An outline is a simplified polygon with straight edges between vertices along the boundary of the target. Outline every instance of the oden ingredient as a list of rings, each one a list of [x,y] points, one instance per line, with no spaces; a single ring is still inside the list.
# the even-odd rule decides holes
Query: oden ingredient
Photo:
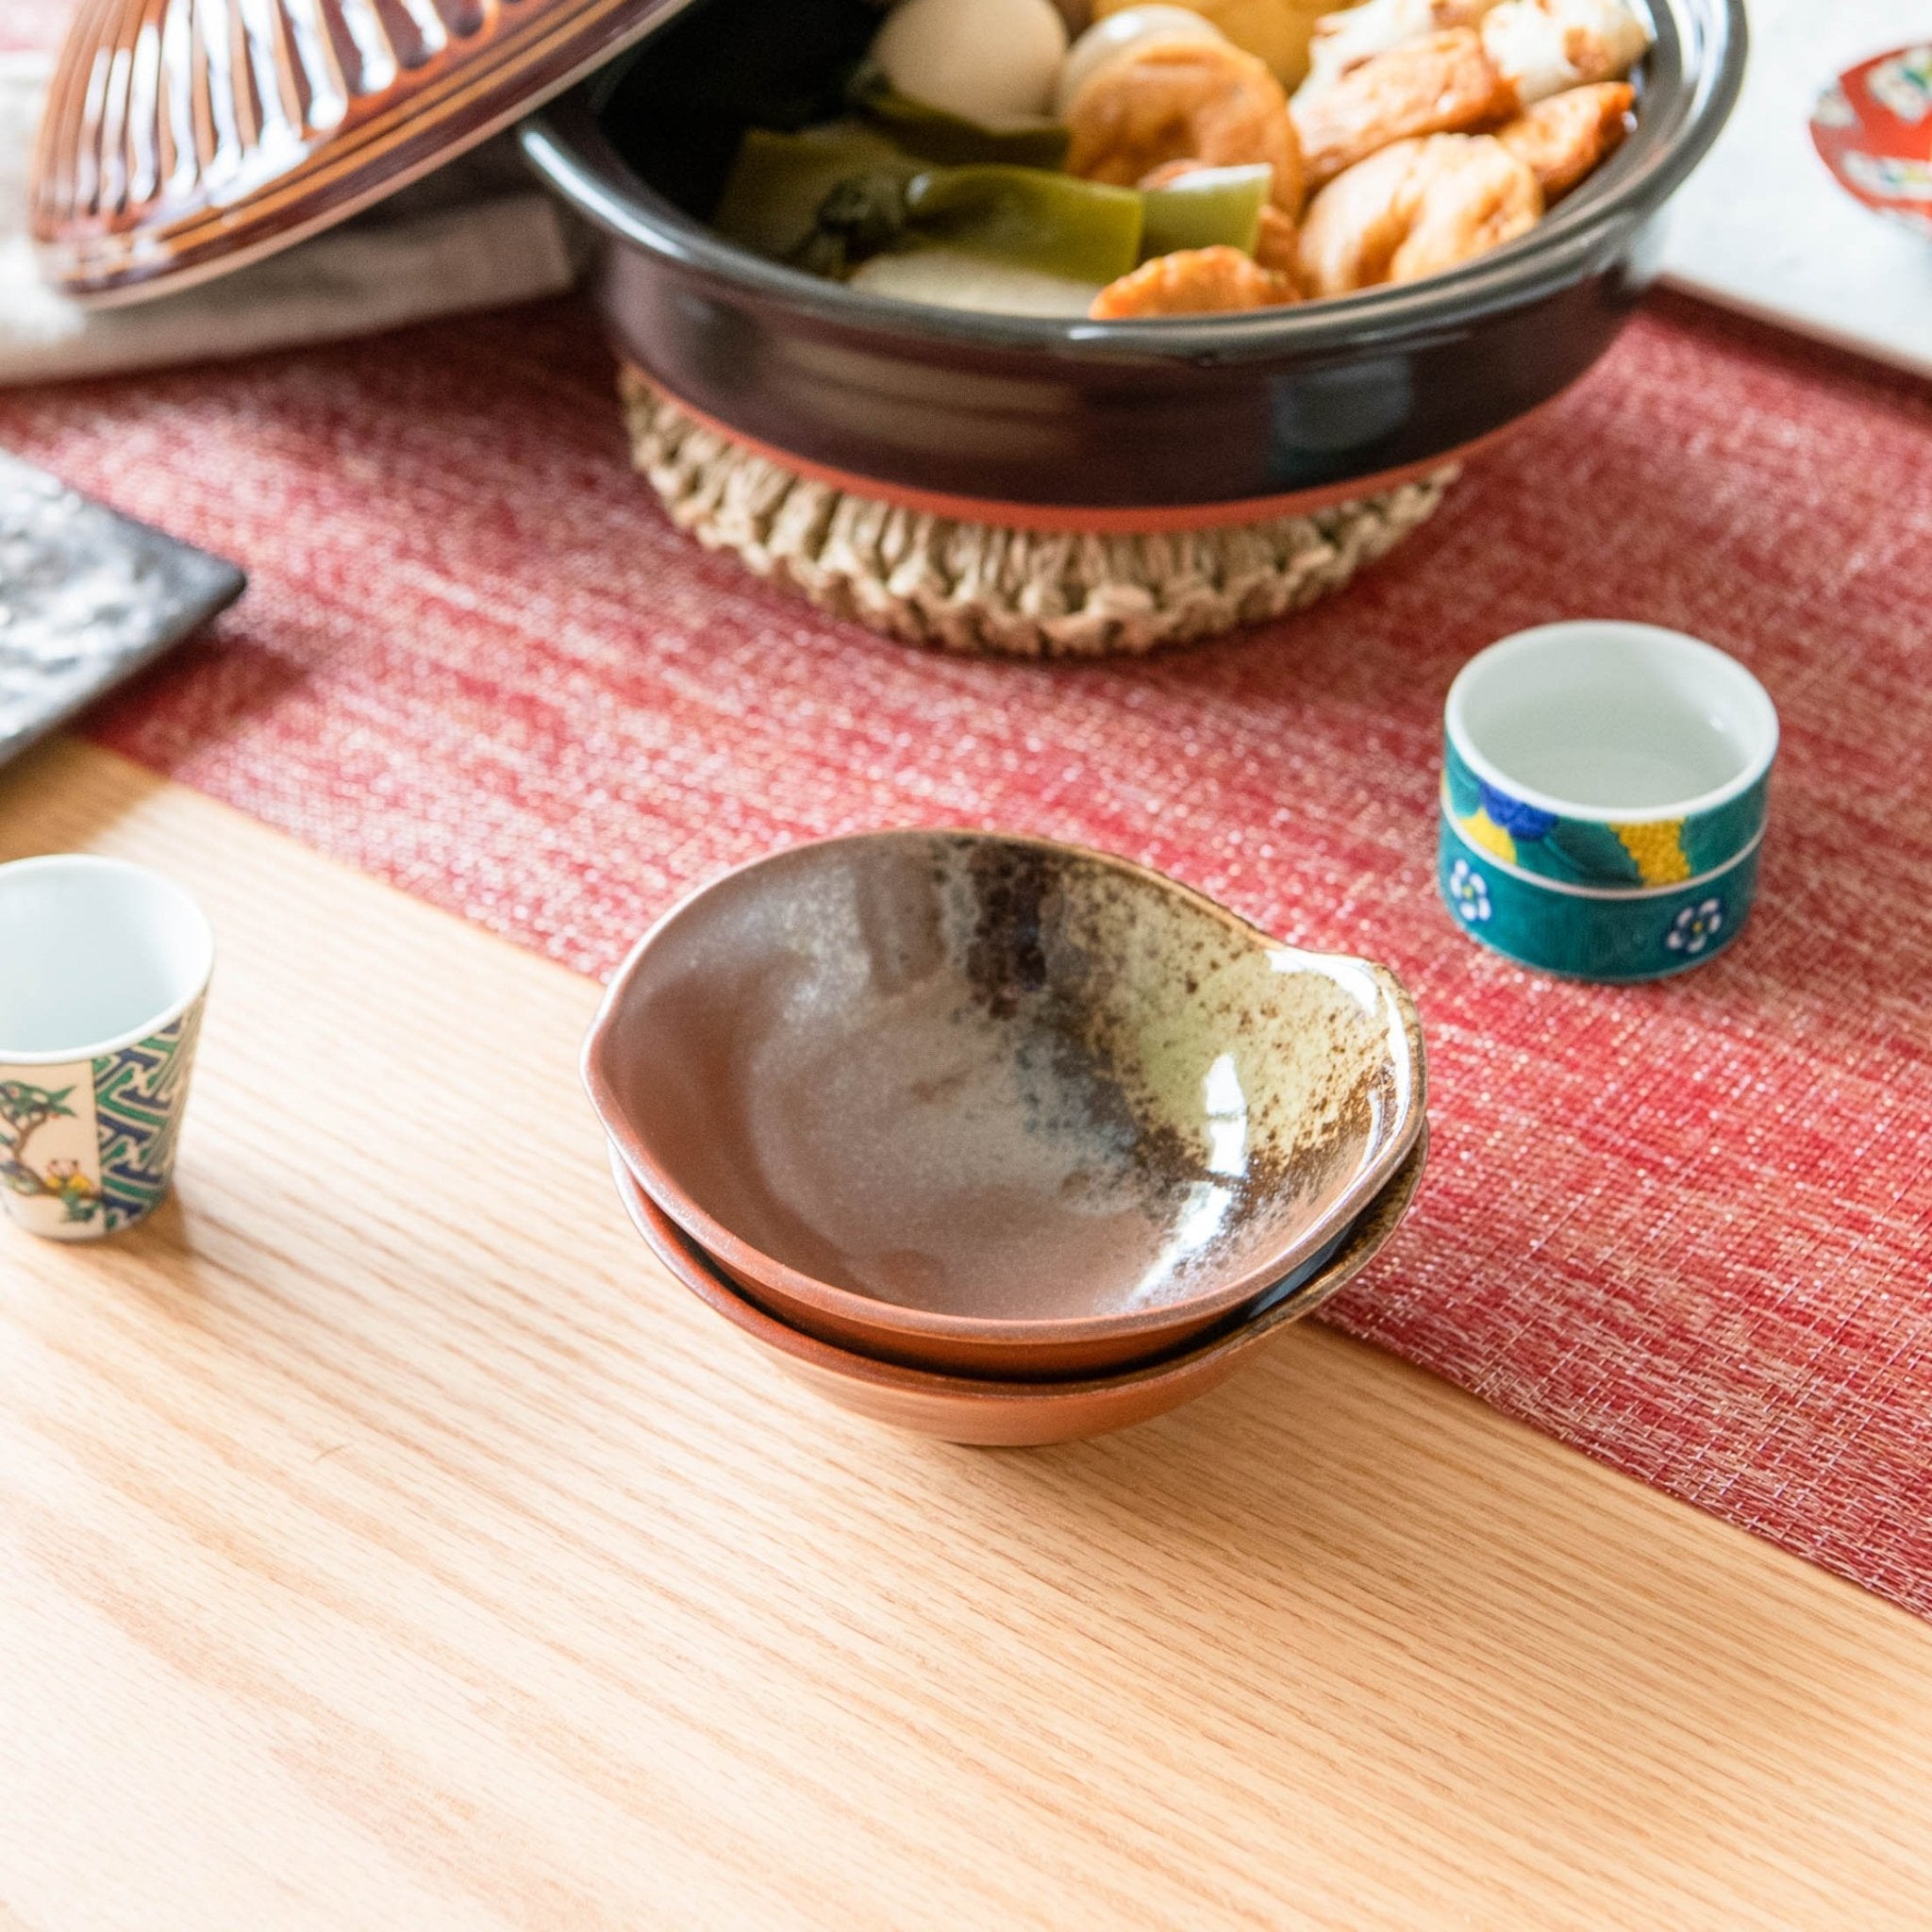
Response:
[[[900,92],[957,114],[990,123],[1048,112],[1068,44],[1065,24],[1051,0],[905,0],[891,12],[873,43],[872,58]]]
[[[1516,93],[1486,54],[1476,31],[1455,27],[1376,54],[1317,91],[1297,95],[1293,115],[1310,184],[1316,188],[1394,142],[1417,136],[1478,128],[1508,118],[1520,106]]]
[[[1248,256],[1229,246],[1170,253],[1154,258],[1103,290],[1089,311],[1096,321],[1244,310],[1289,304],[1298,298],[1294,283],[1286,276],[1262,268]]]
[[[1499,0],[1366,0],[1366,4],[1328,12],[1316,22],[1310,36],[1308,74],[1301,93],[1310,100],[1319,90],[1374,55],[1441,31],[1474,26]]]
[[[1564,91],[1621,77],[1648,46],[1648,31],[1620,0],[1373,0],[1362,11],[1367,30],[1338,24],[1331,40],[1315,49],[1319,66],[1291,105],[1309,180],[1316,187],[1395,141],[1427,133],[1490,130],[1537,102]],[[1384,33],[1396,33],[1423,21],[1474,17],[1474,24],[1446,26],[1357,56]]]
[[[1263,60],[1286,88],[1297,85],[1307,72],[1310,36],[1318,19],[1331,8],[1334,0],[1183,0],[1185,4],[1213,25],[1228,42]],[[1094,9],[1097,18],[1107,19],[1131,4],[1131,0],[1098,0]]]
[[[1635,91],[1624,82],[1606,82],[1574,89],[1547,97],[1498,129],[1496,138],[1536,173],[1546,202],[1555,200],[1588,175],[1625,137]]]
[[[1264,164],[1227,168],[1206,168],[1182,160],[1155,171],[1141,182],[1143,218],[1140,253],[1146,258],[1187,249],[1226,245],[1257,257],[1263,214],[1285,220],[1269,203],[1274,171]]]
[[[1167,163],[1187,158],[1206,167],[1266,163],[1274,170],[1271,199],[1291,216],[1301,207],[1302,175],[1299,150],[1282,88],[1260,61],[1226,44],[1176,42],[1158,40],[1141,43],[1101,68],[1080,90],[1068,112],[1070,142],[1067,163],[1071,173],[1100,181],[1130,186]]]
[[[1492,137],[1449,134],[1399,142],[1354,166],[1315,195],[1302,228],[1298,259],[1301,280],[1313,296],[1337,295],[1382,283],[1412,281],[1457,265],[1527,232],[1543,211],[1543,196],[1531,168]]]
[[[1225,39],[1203,15],[1174,5],[1127,6],[1098,20],[1074,42],[1063,63],[1055,99],[1055,111],[1063,116],[1082,86],[1104,65],[1140,42],[1155,39],[1219,42]]]
[[[902,0],[886,12],[867,62],[842,80],[829,118],[747,132],[713,218],[722,233],[774,258],[863,290],[941,306],[1113,321],[1281,306],[1437,275],[1520,237],[1616,148],[1629,127],[1636,92],[1624,77],[1648,46],[1648,30],[1625,0],[1374,0],[1334,10],[1314,0],[1192,0],[1128,7],[1103,0],[1070,49],[1066,27],[1088,19],[1080,0]],[[1308,41],[1309,74],[1291,101],[1278,76],[1300,63],[1300,27],[1321,13]]]
[[[1506,0],[1484,13],[1479,28],[1487,54],[1514,89],[1525,106],[1571,88],[1622,77],[1643,55],[1651,42],[1648,29],[1622,0]]]

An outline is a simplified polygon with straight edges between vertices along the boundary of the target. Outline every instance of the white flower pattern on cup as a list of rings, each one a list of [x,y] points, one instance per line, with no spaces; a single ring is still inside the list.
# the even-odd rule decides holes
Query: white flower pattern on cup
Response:
[[[1486,922],[1491,916],[1491,903],[1485,879],[1461,858],[1457,858],[1449,878],[1451,895],[1460,918],[1471,924]]]
[[[1719,898],[1710,897],[1695,905],[1683,908],[1677,915],[1665,941],[1670,949],[1694,956],[1703,951],[1722,928],[1724,922],[1724,908]]]

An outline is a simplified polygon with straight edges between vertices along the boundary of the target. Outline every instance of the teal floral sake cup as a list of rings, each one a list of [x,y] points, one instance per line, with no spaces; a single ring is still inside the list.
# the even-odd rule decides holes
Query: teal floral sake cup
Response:
[[[31,1233],[60,1241],[100,1240],[144,1219],[167,1194],[213,957],[212,931],[193,899],[171,881],[130,863],[65,854],[0,865],[0,1195],[13,1218]]]
[[[1646,625],[1589,621],[1549,625],[1510,637],[1475,656],[1454,682],[1446,704],[1438,883],[1452,915],[1475,939],[1524,965],[1588,979],[1624,981],[1660,977],[1707,961],[1739,935],[1753,897],[1777,736],[1776,711],[1762,686],[1736,660],[1701,641]]]

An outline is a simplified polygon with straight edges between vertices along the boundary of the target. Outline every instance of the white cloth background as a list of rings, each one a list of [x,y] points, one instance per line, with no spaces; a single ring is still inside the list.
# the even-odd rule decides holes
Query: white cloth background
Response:
[[[1742,95],[1717,144],[1671,205],[1663,266],[1666,280],[1701,296],[1932,376],[1932,241],[1860,207],[1838,186],[1815,152],[1808,132],[1809,110],[1820,93],[1847,67],[1891,49],[1932,38],[1932,0],[1748,0],[1751,48]]]
[[[30,149],[51,59],[40,54],[0,54],[0,385],[244,355],[268,348],[371,333],[430,316],[497,307],[558,291],[573,281],[577,252],[567,219],[503,144],[491,143],[344,225],[278,255],[193,289],[130,308],[90,312],[47,288],[39,277],[25,224]]]

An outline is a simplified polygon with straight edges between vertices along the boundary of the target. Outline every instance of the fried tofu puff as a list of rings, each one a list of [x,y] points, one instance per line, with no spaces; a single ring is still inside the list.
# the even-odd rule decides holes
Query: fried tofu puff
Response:
[[[1321,65],[1291,104],[1309,186],[1319,186],[1394,141],[1441,132],[1492,130],[1549,95],[1622,77],[1649,47],[1649,29],[1619,0],[1369,0],[1370,29],[1350,28],[1354,11],[1337,16],[1334,33],[1315,47]],[[1442,26],[1362,54],[1381,38],[1474,11],[1469,24]]]
[[[1535,172],[1547,203],[1553,202],[1583,179],[1624,141],[1628,128],[1635,91],[1625,82],[1602,82],[1549,95],[1497,129],[1496,138]]]
[[[1299,291],[1292,278],[1262,267],[1241,250],[1226,246],[1172,252],[1151,259],[1102,290],[1090,308],[1090,318],[1102,321],[1237,311],[1289,305],[1298,300]]]
[[[1517,94],[1485,52],[1478,32],[1463,26],[1432,34],[1371,57],[1319,91],[1298,92],[1292,112],[1308,184],[1315,189],[1394,142],[1419,136],[1472,130],[1509,119],[1521,108]]]
[[[1224,42],[1154,40],[1137,44],[1098,70],[1076,92],[1065,115],[1070,134],[1067,171],[1084,178],[1130,187],[1165,163],[1186,158],[1207,167],[1267,163],[1274,168],[1272,200],[1291,216],[1298,212],[1304,192],[1301,156],[1284,91],[1263,62]]]
[[[1528,231],[1543,213],[1543,195],[1531,166],[1491,136],[1446,134],[1400,141],[1354,165],[1315,194],[1302,225],[1297,259],[1298,278],[1309,297],[1333,296],[1377,285],[1413,281],[1465,262]]]

